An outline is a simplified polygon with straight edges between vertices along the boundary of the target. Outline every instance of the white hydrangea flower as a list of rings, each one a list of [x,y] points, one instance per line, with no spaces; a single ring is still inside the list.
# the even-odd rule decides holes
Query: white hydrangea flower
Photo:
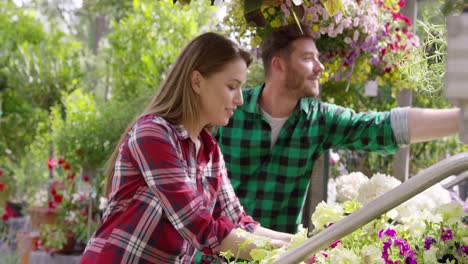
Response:
[[[287,247],[288,249],[288,250],[296,247],[301,244],[307,240],[307,236],[308,230],[302,226],[302,224],[301,223],[298,227],[298,231],[299,232],[295,233]]]
[[[449,225],[451,224],[458,223],[461,225],[461,221],[462,217],[466,215],[462,207],[459,203],[450,203],[439,207],[435,209],[435,214],[440,214],[443,219],[444,222]]]
[[[330,259],[330,263],[339,263],[354,264],[352,263],[360,264],[362,263],[359,257],[351,250],[345,248],[341,246],[338,246],[329,251],[329,255],[328,258]]]
[[[369,178],[361,172],[353,172],[347,175],[343,175],[336,178],[336,184],[337,196],[336,198],[338,202],[344,202],[348,200],[352,200],[358,197],[358,191],[361,186],[369,181]]]
[[[327,224],[337,222],[343,218],[344,218],[344,212],[343,208],[339,205],[330,205],[322,201],[322,202],[318,204],[311,218],[312,218],[312,222],[314,226],[317,231],[324,229]]]
[[[328,181],[327,190],[327,203],[332,204],[334,204],[337,200],[337,195],[336,182],[334,178],[330,178]]]
[[[412,217],[407,219],[407,224],[406,222],[405,227],[407,227],[408,232],[414,237],[418,237],[422,236],[426,228],[426,225],[424,220],[418,217]]]
[[[451,203],[451,199],[449,191],[442,187],[441,184],[436,184],[431,187],[417,195],[405,202],[401,205],[396,208],[399,214],[399,216],[404,222],[406,218],[420,217],[423,210],[433,211],[437,208],[443,205]]]
[[[375,173],[367,182],[362,184],[359,189],[358,193],[358,200],[361,204],[365,205],[378,197],[391,190],[397,186],[401,184],[401,182],[392,176],[388,176],[380,173]]]
[[[362,263],[365,264],[385,264],[385,262],[381,256],[382,252],[381,248],[375,245],[366,245],[362,247],[360,254],[362,259]]]

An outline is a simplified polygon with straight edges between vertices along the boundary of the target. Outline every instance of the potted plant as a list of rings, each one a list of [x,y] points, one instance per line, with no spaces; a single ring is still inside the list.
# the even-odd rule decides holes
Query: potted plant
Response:
[[[95,209],[92,208],[91,186],[87,177],[79,178],[73,171],[70,164],[63,159],[59,159],[49,158],[48,163],[49,169],[54,172],[52,181],[46,190],[39,190],[34,198],[35,202],[30,207],[28,211],[31,217],[31,225],[39,232],[38,247],[52,253],[70,254],[74,248],[75,242],[85,242],[89,233],[88,228],[94,230],[95,221],[94,214]]]

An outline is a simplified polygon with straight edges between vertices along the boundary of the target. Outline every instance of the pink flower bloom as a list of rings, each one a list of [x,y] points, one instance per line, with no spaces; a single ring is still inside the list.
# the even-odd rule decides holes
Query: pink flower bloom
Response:
[[[49,170],[53,170],[56,165],[57,167],[57,161],[52,157],[51,156],[48,160],[48,166]]]

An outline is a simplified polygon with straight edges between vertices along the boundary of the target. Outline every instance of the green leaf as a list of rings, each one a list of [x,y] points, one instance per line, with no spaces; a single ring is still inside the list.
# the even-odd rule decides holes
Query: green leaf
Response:
[[[324,0],[323,3],[324,6],[327,10],[330,15],[330,16],[334,16],[339,10],[343,12],[341,13],[345,13],[344,6],[342,2],[342,0]]]
[[[263,0],[244,0],[244,14],[246,14],[252,12],[261,8]]]
[[[267,257],[268,255],[268,251],[264,249],[260,248],[256,248],[251,250],[250,255],[254,261],[260,261]]]

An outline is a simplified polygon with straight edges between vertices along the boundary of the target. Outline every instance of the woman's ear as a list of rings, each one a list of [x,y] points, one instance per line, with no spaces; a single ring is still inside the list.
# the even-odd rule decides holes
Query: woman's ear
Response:
[[[192,89],[193,89],[195,93],[199,94],[201,91],[201,85],[203,77],[199,71],[195,70],[194,70],[191,75],[191,83]]]

